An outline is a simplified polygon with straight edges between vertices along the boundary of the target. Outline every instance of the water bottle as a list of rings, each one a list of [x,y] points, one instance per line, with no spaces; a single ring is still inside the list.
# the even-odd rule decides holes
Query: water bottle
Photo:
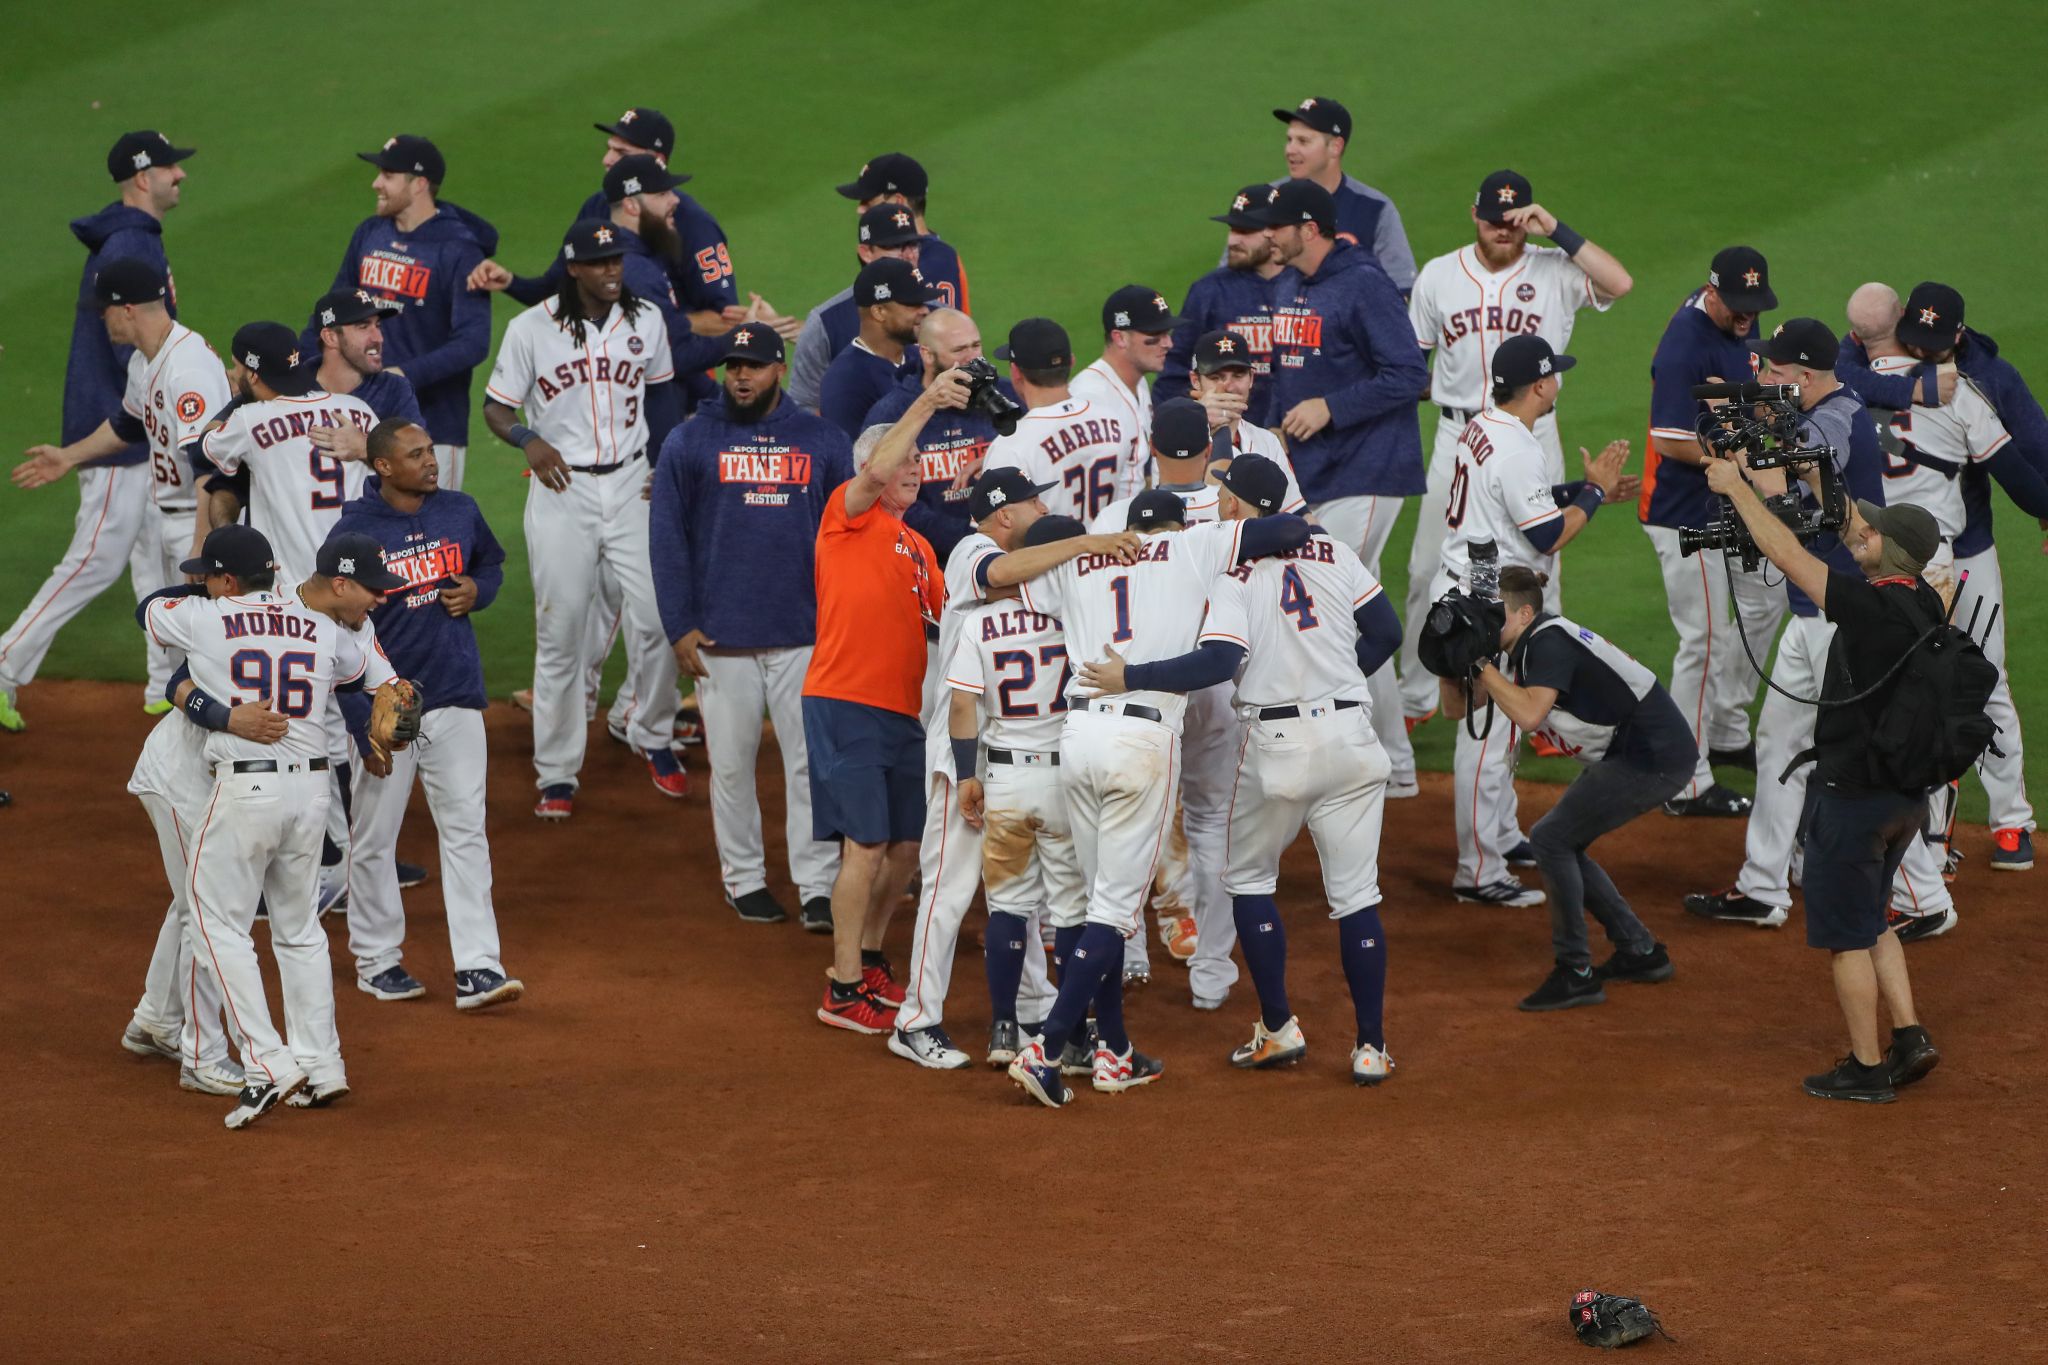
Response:
[[[1480,600],[1495,601],[1499,599],[1500,568],[1496,543],[1491,539],[1475,542],[1469,547],[1466,584],[1471,596]]]

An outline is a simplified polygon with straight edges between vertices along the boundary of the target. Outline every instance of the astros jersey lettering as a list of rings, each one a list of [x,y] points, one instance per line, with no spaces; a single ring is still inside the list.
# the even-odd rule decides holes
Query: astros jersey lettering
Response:
[[[947,686],[983,697],[984,723],[981,740],[990,748],[1056,753],[1067,708],[1066,690],[1072,674],[1061,621],[1010,601],[987,604],[964,613],[959,642],[946,675]]]
[[[988,446],[985,468],[1019,467],[1036,482],[1059,485],[1043,496],[1049,512],[1073,516],[1087,522],[1124,492],[1119,483],[1129,451],[1132,418],[1129,412],[1094,404],[1077,396],[1025,413],[1010,436],[1000,436]]]
[[[1906,411],[1872,409],[1884,449],[1885,503],[1917,503],[1935,517],[1942,535],[1952,540],[1964,531],[1965,510],[1959,476],[1969,465],[1987,460],[2012,439],[1987,399],[1969,378],[1959,375],[1952,402],[1934,409],[1917,404]],[[1873,357],[1870,368],[1879,373],[1905,373],[1920,363],[1910,356]]]
[[[1459,439],[1445,516],[1446,534],[1442,549],[1442,567],[1455,583],[1463,583],[1471,544],[1493,540],[1501,567],[1515,565],[1546,571],[1551,559],[1528,539],[1526,530],[1563,517],[1552,493],[1545,452],[1531,430],[1513,417],[1490,407],[1467,425]]]
[[[282,584],[294,585],[313,573],[319,547],[327,540],[344,504],[360,494],[367,475],[364,462],[341,460],[314,447],[308,433],[316,427],[354,427],[366,433],[378,422],[372,409],[355,396],[315,393],[247,403],[233,409],[222,426],[203,437],[202,452],[222,473],[233,474],[245,466],[250,470],[249,521],[270,540]]]
[[[640,307],[630,321],[617,305],[602,320],[585,322],[580,343],[567,323],[558,320],[559,299],[551,298],[519,314],[507,328],[486,391],[493,401],[523,410],[526,424],[556,448],[571,468],[615,465],[642,453],[649,439],[644,407],[647,387],[673,379],[673,366],[666,328],[659,310],[650,303]]]
[[[1436,404],[1475,412],[1487,405],[1491,354],[1507,338],[1518,335],[1541,335],[1560,353],[1566,349],[1578,309],[1589,306],[1604,312],[1612,303],[1596,293],[1589,277],[1560,247],[1526,246],[1520,260],[1497,273],[1486,268],[1474,244],[1456,251],[1427,262],[1416,279],[1408,307],[1419,345],[1432,354],[1431,398]]]
[[[1382,588],[1349,547],[1318,531],[1301,549],[1228,569],[1210,590],[1208,615],[1199,640],[1222,640],[1245,648],[1248,655],[1237,685],[1237,703],[1255,707],[1279,706],[1303,700],[1347,699],[1367,703],[1367,687],[1357,661],[1357,609],[1381,594]]]
[[[1095,412],[1115,414],[1124,439],[1117,475],[1118,496],[1132,496],[1142,488],[1149,451],[1149,435],[1152,405],[1150,386],[1141,378],[1134,390],[1125,386],[1105,359],[1099,359],[1074,376],[1070,384],[1070,394],[1089,403]]]
[[[195,507],[196,493],[190,471],[180,453],[182,445],[197,439],[208,422],[230,401],[230,390],[222,364],[202,336],[175,321],[153,360],[146,359],[139,348],[131,352],[123,409],[142,423],[146,431],[156,505],[164,511],[185,511]]]

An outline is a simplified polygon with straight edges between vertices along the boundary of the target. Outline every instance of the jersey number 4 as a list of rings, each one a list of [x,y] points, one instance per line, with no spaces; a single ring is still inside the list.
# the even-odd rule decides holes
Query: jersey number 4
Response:
[[[1315,610],[1315,602],[1297,568],[1291,565],[1284,569],[1281,580],[1279,604],[1281,611],[1294,617],[1299,632],[1317,628],[1320,622]]]
[[[1030,688],[1035,681],[1038,665],[1050,667],[1056,662],[1062,667],[1055,698],[1049,709],[1051,715],[1067,710],[1066,692],[1072,675],[1065,645],[1040,646],[1035,662],[1029,651],[1019,650],[1002,651],[993,656],[993,665],[1000,673],[1016,669],[1016,676],[1002,679],[997,688],[1001,716],[1008,718],[1037,717],[1040,713],[1037,703],[1017,703],[1013,697],[1014,690]]]
[[[260,702],[268,698],[277,714],[290,718],[305,718],[312,709],[313,687],[308,675],[316,665],[315,655],[303,652],[285,653],[274,660],[266,650],[244,648],[231,656],[229,669],[232,682],[242,694],[237,697],[236,704]]]

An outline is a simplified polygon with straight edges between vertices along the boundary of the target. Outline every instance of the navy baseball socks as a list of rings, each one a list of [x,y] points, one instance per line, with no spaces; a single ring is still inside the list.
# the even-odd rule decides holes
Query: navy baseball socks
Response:
[[[1383,1009],[1387,956],[1378,902],[1336,920],[1343,966],[1355,1009],[1358,1043],[1384,1052]]]
[[[1054,928],[1053,964],[1055,972],[1060,982],[1064,983],[1068,964],[1086,926],[1081,925]]]
[[[986,938],[985,965],[993,1020],[1015,1022],[1017,1001],[1024,965],[1027,925],[1023,917],[1008,913],[990,911]]]
[[[1076,936],[1069,950],[1061,953],[1061,978],[1056,1002],[1046,1021],[1042,1045],[1047,1056],[1056,1058],[1076,1031],[1081,1028],[1091,1002],[1095,1008],[1101,1043],[1120,1054],[1130,1049],[1122,1014],[1122,988],[1121,971],[1124,941],[1119,933],[1105,925],[1086,924],[1073,931]],[[1069,929],[1059,929],[1057,935],[1067,936]]]
[[[1259,999],[1264,1027],[1276,1033],[1293,1017],[1285,986],[1286,939],[1275,900],[1271,895],[1241,895],[1233,897],[1233,916],[1240,946]]]

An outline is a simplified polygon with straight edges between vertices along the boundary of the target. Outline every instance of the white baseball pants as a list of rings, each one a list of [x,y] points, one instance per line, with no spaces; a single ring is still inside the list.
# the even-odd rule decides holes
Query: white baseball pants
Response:
[[[151,512],[143,517],[130,560],[131,575],[141,597],[140,584],[152,583],[151,592],[184,581],[178,566],[189,557],[196,513],[190,508],[166,511],[151,503]],[[144,700],[145,705],[163,699],[170,678],[184,659],[184,651],[156,644],[152,638],[147,647],[147,675]]]
[[[1070,709],[1061,735],[1062,774],[1077,857],[1090,890],[1086,922],[1115,928],[1127,941],[1142,931],[1142,913],[1158,861],[1166,845],[1178,783],[1179,735],[1162,724],[1109,711]]]
[[[1681,557],[1677,528],[1643,525],[1658,557],[1678,646],[1672,662],[1670,691],[1701,750],[1692,781],[1680,793],[1681,799],[1699,796],[1713,781],[1708,755],[1711,748],[1740,748],[1750,736],[1745,709],[1760,682],[1731,617],[1729,575],[1723,555],[1717,550]],[[1744,635],[1759,664],[1767,659],[1772,638],[1786,612],[1782,586],[1767,587],[1762,573],[1748,574],[1735,570],[1735,596]]]
[[[1333,499],[1311,508],[1312,516],[1334,538],[1354,548],[1368,571],[1378,580],[1382,553],[1406,499],[1366,495]],[[1373,714],[1373,725],[1390,759],[1396,779],[1405,782],[1415,781],[1415,761],[1402,711],[1400,682],[1392,659],[1367,679]]]
[[[2026,793],[2023,772],[2023,747],[2021,729],[2005,670],[2006,613],[2001,608],[1995,621],[1989,620],[1993,607],[2003,603],[2002,574],[1995,547],[1955,562],[1956,573],[1969,575],[1959,594],[1952,620],[1957,626],[1968,629],[1974,612],[1976,616],[1976,637],[1982,642],[1987,657],[2000,668],[2000,677],[1985,710],[2000,728],[1995,740],[2002,754],[1986,754],[1978,770],[1989,801],[1990,823],[1994,829],[2015,828],[2031,831],[2036,828],[2034,812]]]
[[[1381,896],[1377,875],[1386,787],[1392,766],[1361,710],[1322,702],[1301,704],[1301,717],[1287,720],[1249,720],[1240,747],[1235,791],[1229,810],[1228,868],[1224,883],[1229,895],[1272,895],[1277,888],[1280,859],[1306,822],[1316,847],[1332,919],[1379,903]]]
[[[151,793],[139,796],[158,837],[161,854],[172,896],[145,978],[145,990],[135,1010],[135,1021],[156,1034],[178,1033],[182,1064],[189,1067],[220,1064],[228,1057],[227,1039],[222,1027],[222,997],[219,984],[205,955],[193,951],[198,934],[190,912],[187,874],[187,831],[174,806],[164,797]]]
[[[1522,840],[1514,780],[1515,752],[1520,732],[1497,707],[1492,710],[1489,729],[1483,700],[1466,719],[1458,720],[1454,751],[1454,816],[1458,853],[1454,886],[1479,887],[1514,879],[1505,855]],[[1474,729],[1483,733],[1485,738],[1473,738]]]
[[[461,490],[466,464],[466,445],[435,443],[434,448],[438,469],[437,486],[442,489]]]
[[[710,766],[712,823],[726,895],[734,899],[767,886],[762,815],[756,781],[756,763],[763,736],[762,714],[771,718],[785,776],[785,826],[790,878],[803,900],[830,895],[840,864],[839,842],[813,840],[806,745],[800,695],[813,650],[807,647],[777,649],[700,651],[708,675],[697,679],[696,691]]]
[[[406,920],[396,870],[396,844],[416,776],[424,787],[438,835],[442,891],[454,970],[503,970],[493,902],[493,874],[485,825],[487,750],[482,711],[449,706],[424,712],[419,740],[393,752],[391,776],[379,778],[358,764],[353,783],[348,907],[349,943],[359,978],[369,979],[401,963]]]
[[[146,565],[136,546],[148,518],[154,518],[151,471],[147,463],[123,466],[81,468],[76,472],[80,502],[68,548],[42,585],[0,640],[0,691],[12,692],[33,680],[58,632],[128,568],[137,603],[165,584],[157,580],[153,557]]]

